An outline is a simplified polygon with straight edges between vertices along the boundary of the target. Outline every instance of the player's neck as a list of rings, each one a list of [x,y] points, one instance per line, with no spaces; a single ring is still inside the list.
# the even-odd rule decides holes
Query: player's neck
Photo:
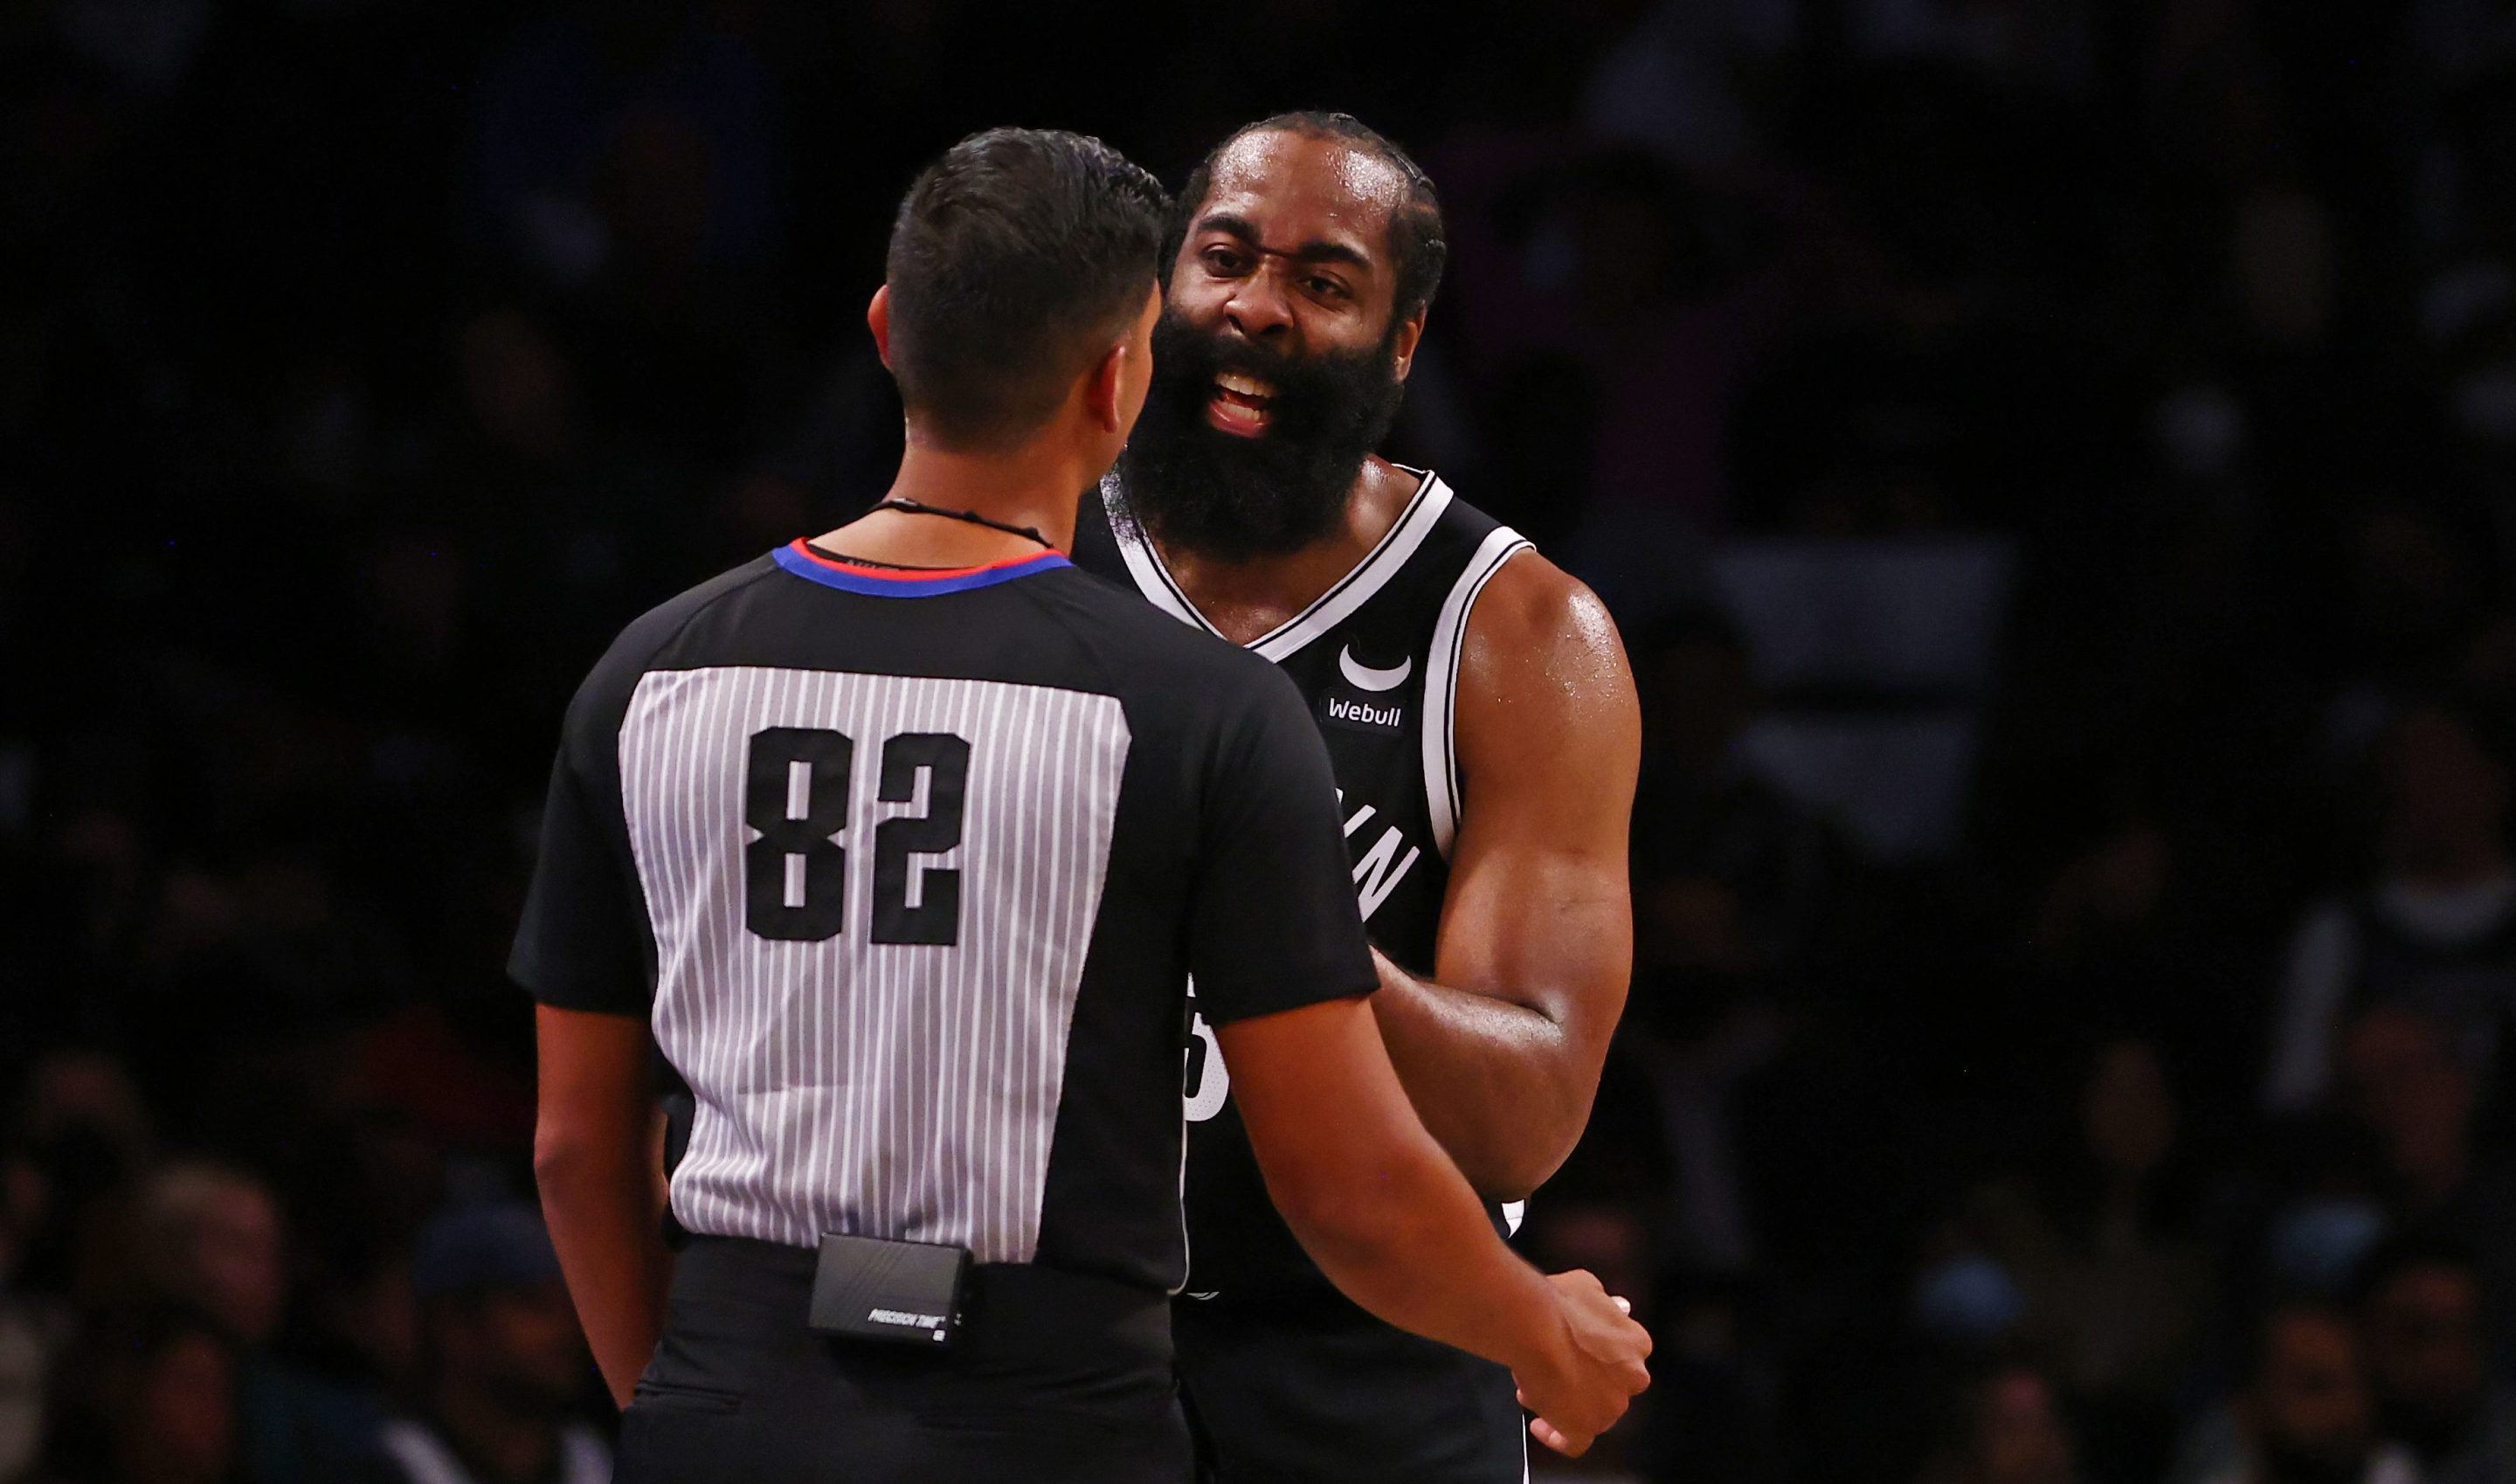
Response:
[[[1034,530],[1061,554],[1071,551],[1078,494],[1095,480],[1069,458],[1046,454],[1034,447],[998,454],[941,449],[911,440],[885,498],[976,515],[1000,525]],[[879,509],[818,538],[816,543],[834,553],[901,566],[964,568],[1041,555],[1043,548],[1023,535],[969,521]]]
[[[1394,525],[1420,484],[1420,478],[1374,455],[1366,458],[1350,491],[1342,519],[1328,535],[1291,553],[1229,560],[1162,547],[1162,559],[1193,604],[1224,636],[1243,644],[1270,632],[1302,611],[1363,562]]]

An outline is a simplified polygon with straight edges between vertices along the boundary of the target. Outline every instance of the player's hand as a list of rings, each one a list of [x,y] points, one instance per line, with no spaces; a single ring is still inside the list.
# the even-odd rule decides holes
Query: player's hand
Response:
[[[1516,1374],[1521,1405],[1536,1414],[1530,1430],[1540,1443],[1568,1457],[1579,1455],[1626,1411],[1631,1398],[1651,1381],[1645,1362],[1653,1347],[1649,1334],[1629,1317],[1630,1303],[1608,1295],[1598,1280],[1585,1270],[1549,1275],[1558,1300],[1562,1330],[1560,1340],[1545,1359]]]

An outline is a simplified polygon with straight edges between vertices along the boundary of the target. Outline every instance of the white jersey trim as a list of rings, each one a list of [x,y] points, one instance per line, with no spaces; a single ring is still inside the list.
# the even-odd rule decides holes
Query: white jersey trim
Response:
[[[1448,485],[1431,471],[1406,471],[1421,474],[1421,482],[1406,508],[1366,556],[1299,614],[1244,646],[1279,665],[1313,639],[1336,627],[1376,595],[1420,548],[1455,496]],[[1174,617],[1221,637],[1219,631],[1195,607],[1144,534],[1114,508],[1110,525],[1130,573],[1144,597]],[[1120,496],[1115,506],[1123,508],[1123,493],[1112,475],[1103,483],[1105,506],[1111,506],[1112,491]]]
[[[1511,528],[1498,526],[1487,536],[1449,592],[1438,618],[1429,652],[1421,734],[1422,758],[1427,802],[1435,845],[1446,861],[1451,855],[1462,801],[1455,748],[1455,700],[1468,618],[1482,590],[1506,561],[1532,545]]]
[[[1187,599],[1132,518],[1123,517],[1115,474],[1104,477],[1101,488],[1105,509],[1110,515],[1109,523],[1125,565],[1144,598],[1177,620],[1221,636]]]

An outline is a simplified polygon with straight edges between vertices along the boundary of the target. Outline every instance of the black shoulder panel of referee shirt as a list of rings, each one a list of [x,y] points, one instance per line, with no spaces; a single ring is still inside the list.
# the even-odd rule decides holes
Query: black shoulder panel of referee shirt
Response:
[[[1179,1206],[1183,985],[1193,973],[1205,1018],[1221,1022],[1370,992],[1376,979],[1353,891],[1328,759],[1298,689],[1265,660],[1182,626],[1049,555],[960,572],[899,571],[835,561],[798,542],[682,595],[633,623],[597,665],[568,709],[512,972],[544,1005],[647,1017],[699,1109],[671,1191],[674,1216],[692,1231],[811,1246],[826,1231],[967,1246],[981,1261],[1035,1261],[1174,1290],[1186,1266]]]

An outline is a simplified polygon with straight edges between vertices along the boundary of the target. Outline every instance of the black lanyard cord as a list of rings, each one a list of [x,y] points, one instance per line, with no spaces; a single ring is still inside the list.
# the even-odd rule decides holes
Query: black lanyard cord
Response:
[[[888,498],[874,505],[875,510],[896,510],[903,513],[948,517],[1028,539],[1045,549],[1055,552],[1055,547],[1036,528],[1015,525],[990,518],[972,511],[944,508],[905,498]]]

